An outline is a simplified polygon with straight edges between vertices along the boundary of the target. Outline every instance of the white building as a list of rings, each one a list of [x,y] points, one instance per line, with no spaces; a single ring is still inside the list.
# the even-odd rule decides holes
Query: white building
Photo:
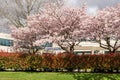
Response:
[[[75,48],[74,52],[80,54],[78,53],[83,53],[87,54],[92,53],[92,54],[97,53],[104,53],[108,50],[102,49],[104,48],[99,47],[99,44],[92,41],[84,41],[80,43],[79,46],[75,46]],[[13,47],[13,40],[14,40],[11,36],[10,34],[0,33],[0,49],[1,51],[12,52],[14,51],[12,45]],[[61,49],[57,44],[53,43],[51,43],[47,44],[47,47],[43,50],[41,50],[41,53],[47,52],[56,53],[64,52],[65,51]],[[114,43],[114,41],[111,42]],[[120,49],[119,50],[120,52]]]
[[[80,43],[79,46],[75,46],[75,48],[74,52],[78,54],[81,53],[89,54],[90,53],[94,54],[95,53],[104,53],[106,50],[98,46],[100,45],[97,43],[92,42],[88,41],[84,41]],[[63,50],[56,44],[52,44],[52,47],[46,47],[45,49],[45,53],[47,51],[48,52],[57,53],[64,52],[64,50]]]
[[[75,53],[79,54],[83,53],[88,54],[92,53],[90,54],[103,54],[108,52],[109,51],[105,49],[100,47],[99,44],[93,41],[82,41],[82,43],[81,41],[79,45],[74,47],[75,50],[74,51]],[[65,51],[61,49],[58,45],[54,43],[53,45],[52,43],[52,47],[47,47],[45,48],[45,52],[49,52],[56,53],[64,52]],[[115,41],[111,41],[111,45],[113,43],[114,45]],[[101,42],[105,44],[107,42],[103,41]],[[117,50],[120,51],[120,48]]]
[[[4,51],[9,52],[13,51],[12,47],[13,45],[13,39],[10,34],[0,33],[0,51]]]

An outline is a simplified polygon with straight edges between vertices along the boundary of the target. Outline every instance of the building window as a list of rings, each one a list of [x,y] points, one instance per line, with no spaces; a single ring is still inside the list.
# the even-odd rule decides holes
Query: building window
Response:
[[[93,52],[89,51],[75,51],[76,54],[91,54]]]
[[[53,44],[48,42],[46,42],[46,43],[41,46],[43,47],[52,47]]]
[[[12,40],[0,38],[0,45],[5,46],[13,46],[13,41]]]

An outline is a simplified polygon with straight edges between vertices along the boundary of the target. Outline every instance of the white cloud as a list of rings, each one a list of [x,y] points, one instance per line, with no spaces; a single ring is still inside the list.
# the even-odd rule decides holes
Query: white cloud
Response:
[[[89,6],[87,10],[88,14],[92,14],[95,15],[98,9],[98,7],[96,6]]]
[[[81,4],[77,3],[80,1],[76,0],[64,0],[65,6],[76,7],[77,7]]]

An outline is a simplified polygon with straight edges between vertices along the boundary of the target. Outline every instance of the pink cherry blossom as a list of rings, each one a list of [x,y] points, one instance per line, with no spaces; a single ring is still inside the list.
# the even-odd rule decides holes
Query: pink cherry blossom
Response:
[[[109,50],[110,53],[115,53],[120,47],[120,5],[116,7],[109,7],[105,8],[102,10],[98,11],[98,13],[95,17],[91,18],[91,28],[90,26],[89,31],[90,33],[92,38],[95,38],[96,42],[98,42],[100,45],[100,47],[104,48],[108,50]]]

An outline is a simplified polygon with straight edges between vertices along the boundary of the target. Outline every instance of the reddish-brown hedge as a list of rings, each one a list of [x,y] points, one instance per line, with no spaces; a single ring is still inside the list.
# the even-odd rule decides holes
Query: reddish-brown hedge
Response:
[[[41,70],[50,69],[54,71],[55,70],[63,70],[68,69],[66,70],[81,69],[88,69],[95,70],[93,69],[108,70],[115,70],[113,69],[119,70],[120,68],[120,54],[101,54],[97,55],[93,54],[87,55],[79,55],[67,53],[63,53],[55,54],[45,53],[41,55],[31,55],[18,53],[14,53],[0,52],[0,70],[12,69],[17,70]]]

